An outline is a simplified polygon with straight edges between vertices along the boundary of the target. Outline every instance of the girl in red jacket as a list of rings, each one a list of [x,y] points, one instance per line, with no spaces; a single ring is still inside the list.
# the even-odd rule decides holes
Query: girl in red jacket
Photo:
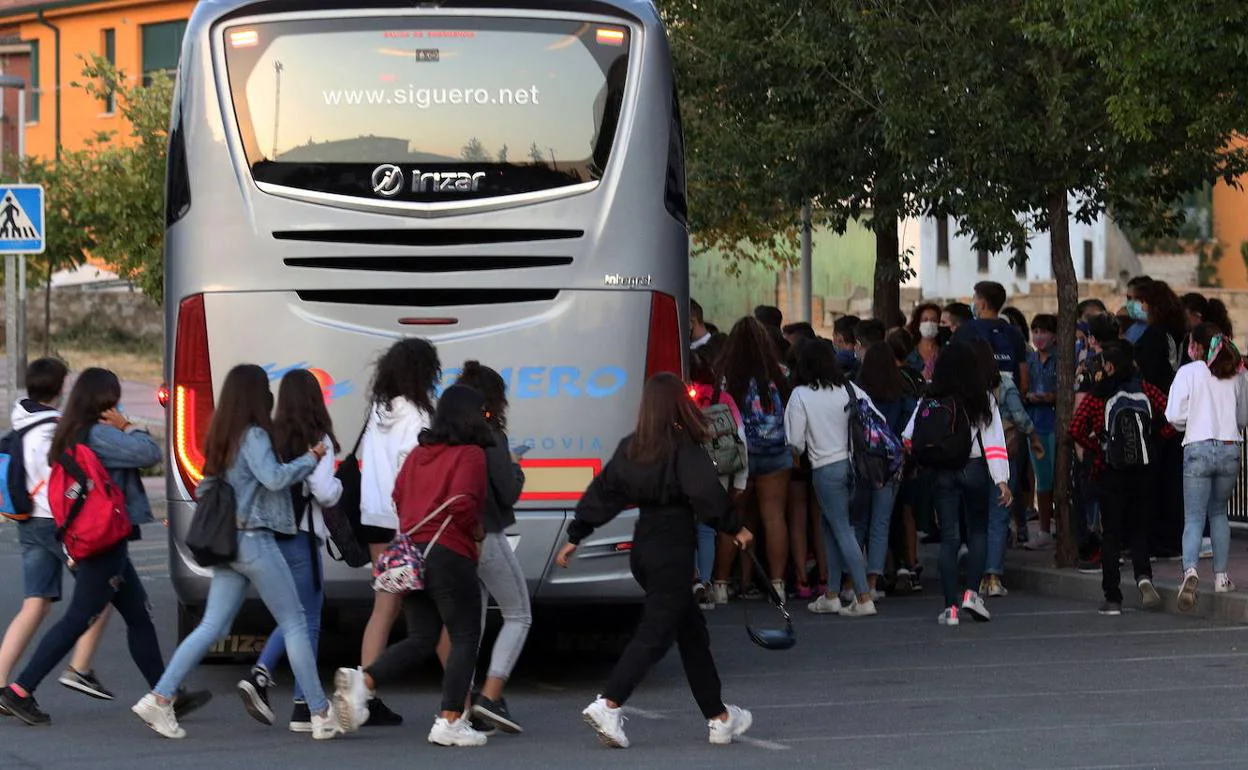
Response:
[[[402,596],[408,622],[408,637],[389,648],[367,668],[337,670],[335,702],[348,713],[364,708],[376,686],[395,681],[426,657],[434,653],[444,625],[452,645],[444,673],[441,710],[428,737],[430,743],[445,746],[482,746],[488,737],[472,729],[464,712],[472,681],[481,634],[481,597],[477,573],[478,545],[483,538],[480,516],[486,493],[487,474],[484,448],[493,444],[493,437],[484,417],[484,398],[475,390],[462,386],[451,386],[439,399],[430,428],[421,433],[418,447],[409,454],[398,475],[393,493],[401,532],[407,532],[415,545],[426,553],[424,590]],[[449,501],[449,505],[434,518],[424,521],[433,511]]]

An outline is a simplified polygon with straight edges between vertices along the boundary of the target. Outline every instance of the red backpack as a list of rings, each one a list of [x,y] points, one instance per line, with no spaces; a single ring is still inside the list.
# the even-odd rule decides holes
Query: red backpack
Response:
[[[132,527],[127,511],[123,492],[114,482],[94,451],[83,441],[73,444],[58,458],[51,470],[48,495],[50,509],[58,528],[57,534],[70,558],[75,561],[87,559],[106,551],[129,537]]]

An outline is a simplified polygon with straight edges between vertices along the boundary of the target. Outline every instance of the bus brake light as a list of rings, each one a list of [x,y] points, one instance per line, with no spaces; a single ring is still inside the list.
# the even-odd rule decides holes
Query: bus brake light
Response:
[[[173,409],[174,459],[184,485],[193,498],[196,487],[204,476],[203,445],[213,413],[214,405],[203,295],[194,295],[183,300],[179,306],[174,353]]]
[[[652,297],[646,367],[646,379],[662,372],[669,372],[679,376],[683,376],[684,360],[679,323],[679,316],[675,298],[666,294],[655,292]]]

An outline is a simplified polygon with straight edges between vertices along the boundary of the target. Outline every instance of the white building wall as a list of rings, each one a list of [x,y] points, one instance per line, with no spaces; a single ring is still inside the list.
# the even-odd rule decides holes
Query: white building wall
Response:
[[[1031,281],[1053,281],[1051,259],[1050,237],[1047,232],[1031,235],[1028,246],[1028,258],[1023,272],[1010,263],[1011,255],[1007,252],[989,253],[986,270],[981,271],[979,255],[970,236],[956,236],[957,224],[951,217],[948,223],[948,259],[946,264],[940,260],[942,250],[939,245],[939,224],[936,219],[924,218],[903,223],[903,227],[913,228],[917,223],[919,246],[916,260],[918,275],[911,285],[920,285],[923,297],[946,298],[970,296],[976,282],[988,280],[1002,283],[1010,295],[1029,292]],[[1107,219],[1101,217],[1089,225],[1070,220],[1071,249],[1077,277],[1081,280],[1104,280],[1110,277],[1106,265],[1107,233]],[[1090,266],[1085,255],[1090,248]]]

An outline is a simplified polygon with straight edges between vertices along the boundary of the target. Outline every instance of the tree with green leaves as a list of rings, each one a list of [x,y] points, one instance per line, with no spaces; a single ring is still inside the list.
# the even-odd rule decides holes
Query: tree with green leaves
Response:
[[[899,220],[922,210],[908,169],[886,143],[880,108],[884,95],[875,88],[870,57],[853,31],[854,4],[785,0],[743,0],[733,3],[706,3],[699,0],[664,0],[662,6],[670,28],[687,135],[691,223],[701,249],[718,249],[732,261],[768,259],[791,262],[798,235],[797,218],[803,202],[812,200],[815,220],[842,234],[850,221],[860,221],[875,233],[876,249],[873,313],[885,319],[900,311],[900,286],[908,267],[897,236]]]
[[[119,113],[128,127],[124,141],[116,132],[102,133],[83,151],[90,157],[91,179],[74,178],[74,184],[85,184],[83,202],[90,222],[91,253],[115,267],[122,278],[129,280],[159,304],[163,298],[164,193],[168,127],[174,80],[163,72],[150,73],[148,85],[116,68],[99,55],[84,60],[83,81],[72,83],[99,100],[112,93]]]
[[[1248,42],[1248,6],[1224,0],[1169,5],[1143,0],[1002,0],[990,4],[951,1],[856,0],[851,33],[863,43],[872,64],[873,91],[890,97],[875,103],[885,127],[886,144],[918,178],[916,187],[932,212],[957,216],[962,231],[974,234],[979,247],[998,250],[1025,237],[1026,230],[1049,233],[1058,292],[1058,426],[1068,425],[1073,411],[1074,346],[1078,284],[1070,247],[1069,220],[1089,221],[1108,213],[1146,235],[1172,233],[1182,220],[1182,211],[1174,205],[1185,193],[1217,180],[1229,181],[1248,170],[1248,152],[1230,147],[1232,138],[1248,131],[1248,86],[1228,63]],[[1070,442],[1059,432],[1055,497],[1063,534],[1071,533],[1068,489]],[[1058,551],[1059,567],[1074,562],[1074,543],[1067,535]]]

